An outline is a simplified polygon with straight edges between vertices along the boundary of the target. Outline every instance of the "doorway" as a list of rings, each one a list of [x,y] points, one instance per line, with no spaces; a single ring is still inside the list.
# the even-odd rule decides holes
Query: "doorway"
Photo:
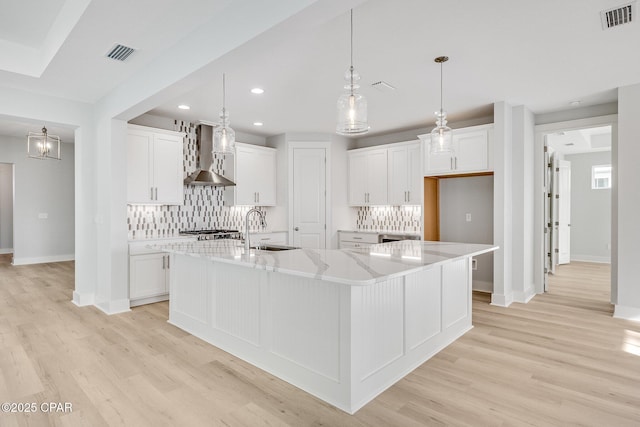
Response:
[[[0,254],[13,254],[13,217],[14,195],[14,165],[9,163],[0,163]]]
[[[543,132],[538,136],[543,142],[544,163],[542,168],[544,179],[544,191],[542,195],[544,210],[543,238],[544,246],[544,270],[542,276],[543,291],[550,292],[561,277],[566,284],[573,278],[587,289],[588,283],[580,281],[594,271],[610,273],[611,253],[611,234],[612,150],[614,124],[609,119],[592,122],[588,120],[578,121]],[[606,300],[610,300],[611,280],[606,283],[608,287]]]
[[[330,147],[326,143],[311,142],[307,143],[290,143],[289,149],[290,173],[290,201],[291,211],[289,228],[291,235],[290,240],[294,246],[313,249],[323,249],[327,247],[327,225],[329,216],[328,197],[328,180],[327,167]]]

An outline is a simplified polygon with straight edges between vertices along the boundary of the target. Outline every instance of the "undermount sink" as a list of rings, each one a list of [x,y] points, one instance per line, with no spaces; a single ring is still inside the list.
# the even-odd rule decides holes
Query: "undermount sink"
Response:
[[[266,251],[284,251],[289,250],[300,249],[299,247],[282,245],[261,245],[258,247],[252,246],[251,249],[254,249]]]

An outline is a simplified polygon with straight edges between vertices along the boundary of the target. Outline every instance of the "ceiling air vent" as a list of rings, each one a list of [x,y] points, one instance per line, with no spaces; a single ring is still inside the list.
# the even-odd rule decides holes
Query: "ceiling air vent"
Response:
[[[106,54],[106,57],[116,60],[120,61],[124,61],[136,50],[132,48],[118,44],[117,44]]]
[[[385,93],[390,92],[392,92],[396,90],[396,88],[390,84],[386,82],[381,80],[382,81],[377,81],[371,84],[372,87],[380,91]]]
[[[603,29],[607,29],[619,26],[623,24],[631,23],[633,20],[633,16],[635,13],[635,1],[626,4],[613,9],[605,10],[600,12]]]

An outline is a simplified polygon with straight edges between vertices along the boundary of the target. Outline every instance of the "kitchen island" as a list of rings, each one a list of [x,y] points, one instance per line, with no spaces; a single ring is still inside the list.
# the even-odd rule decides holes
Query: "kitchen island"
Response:
[[[471,257],[498,249],[491,245],[436,242],[404,241],[374,245],[368,248],[344,250],[302,249],[272,252],[252,249],[248,254],[236,239],[211,241],[174,243],[160,246],[171,255],[170,323],[276,376],[351,414],[462,335],[471,328]]]

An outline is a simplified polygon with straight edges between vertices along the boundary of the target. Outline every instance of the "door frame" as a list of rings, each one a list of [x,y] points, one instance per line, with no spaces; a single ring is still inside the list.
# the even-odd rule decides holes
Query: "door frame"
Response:
[[[544,162],[544,139],[546,135],[562,131],[568,131],[608,125],[612,127],[612,141],[611,159],[613,168],[617,168],[617,128],[618,114],[607,115],[560,122],[536,125],[535,130],[534,149],[534,220],[534,284],[536,293],[544,293],[544,268],[545,264],[544,243],[544,199],[545,195],[544,182],[545,167]],[[616,252],[612,251],[611,258],[612,266],[618,261]],[[614,219],[612,215],[612,238],[614,234]],[[614,290],[615,282],[611,280],[612,291],[611,296]],[[612,199],[612,209],[615,209],[614,204]]]
[[[291,141],[287,143],[288,171],[288,177],[287,181],[288,191],[288,227],[287,225],[288,234],[287,238],[290,245],[293,245],[294,222],[293,224],[294,212],[294,190],[293,186],[294,168],[293,159],[294,161],[294,150],[302,148],[315,149],[325,149],[325,187],[326,191],[325,200],[325,219],[326,223],[325,238],[325,248],[331,249],[331,243],[333,240],[331,234],[333,231],[332,227],[331,182],[331,141]]]

